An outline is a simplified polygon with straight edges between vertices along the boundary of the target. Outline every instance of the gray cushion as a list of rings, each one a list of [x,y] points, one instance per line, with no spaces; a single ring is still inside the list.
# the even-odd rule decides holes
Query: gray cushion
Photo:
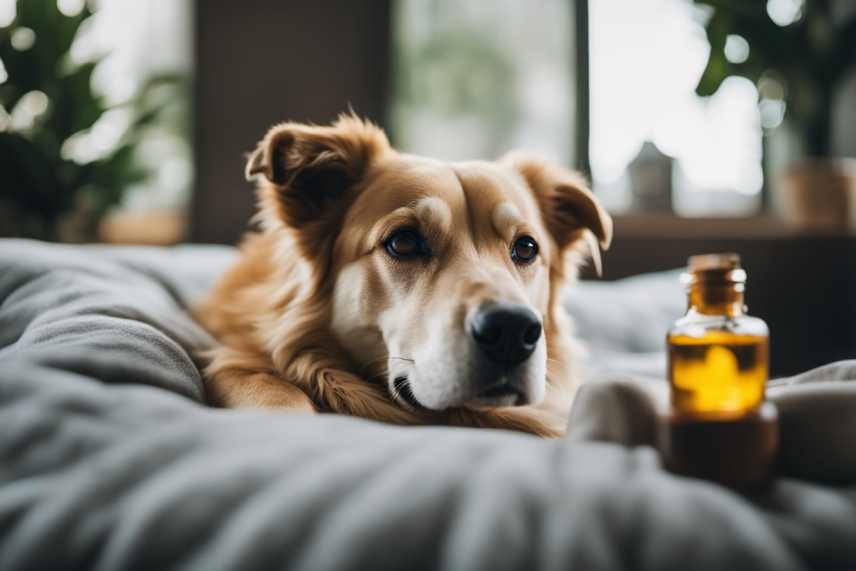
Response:
[[[605,408],[594,398],[573,412],[580,428],[565,439],[546,441],[522,434],[472,429],[396,427],[331,415],[305,417],[276,412],[216,410],[205,408],[196,354],[212,341],[186,314],[187,303],[206,289],[234,256],[233,250],[208,247],[164,249],[53,246],[21,241],[0,241],[0,569],[278,569],[450,568],[455,569],[572,568],[591,569],[856,568],[856,481],[841,481],[837,486],[784,477],[767,498],[745,498],[712,484],[672,476],[661,469],[656,453],[643,441],[645,404],[607,395],[616,389],[609,379],[585,389],[607,393]],[[802,431],[803,444],[847,437],[821,454],[852,454],[852,434],[842,424],[835,433]],[[852,416],[852,392],[848,389],[837,412]],[[656,350],[653,341],[635,337],[631,344],[643,351]],[[851,364],[823,374],[853,379]],[[824,408],[808,404],[806,421],[822,416]],[[585,328],[606,340],[615,334]],[[784,410],[792,404],[776,395]]]

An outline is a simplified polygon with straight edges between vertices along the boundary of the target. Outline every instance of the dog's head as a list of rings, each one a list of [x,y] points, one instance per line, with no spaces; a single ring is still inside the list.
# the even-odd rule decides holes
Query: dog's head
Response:
[[[301,256],[323,274],[329,285],[330,331],[360,367],[381,366],[379,372],[391,395],[404,407],[434,409],[535,404],[544,396],[549,359],[555,359],[555,337],[565,334],[557,321],[559,288],[579,260],[579,245],[609,246],[612,221],[578,176],[562,168],[528,157],[512,154],[496,162],[447,163],[394,152],[379,128],[347,115],[328,128],[289,123],[273,127],[249,159],[247,176],[261,176],[262,218],[268,228],[286,230],[294,239]]]

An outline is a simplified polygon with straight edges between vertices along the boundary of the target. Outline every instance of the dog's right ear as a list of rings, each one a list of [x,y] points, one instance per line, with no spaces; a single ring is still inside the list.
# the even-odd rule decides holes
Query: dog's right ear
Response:
[[[539,205],[548,230],[560,251],[567,251],[575,244],[581,241],[586,243],[597,273],[601,273],[600,253],[599,248],[608,249],[612,239],[612,218],[588,188],[582,176],[555,164],[521,153],[511,153],[502,159],[520,173],[532,190]]]
[[[343,115],[333,125],[322,127],[291,123],[280,124],[272,128],[249,157],[246,168],[247,179],[262,177],[262,208],[289,226],[299,227],[320,217],[326,209],[362,178],[371,162],[390,149],[387,138],[379,128],[352,115]]]

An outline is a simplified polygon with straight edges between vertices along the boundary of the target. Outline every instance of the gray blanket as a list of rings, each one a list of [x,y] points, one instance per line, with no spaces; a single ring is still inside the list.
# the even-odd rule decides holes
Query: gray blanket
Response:
[[[649,442],[648,389],[662,378],[662,329],[683,305],[670,275],[641,278],[613,284],[581,284],[568,299],[582,337],[589,339],[592,382],[580,390],[567,439],[550,441],[501,431],[389,426],[338,416],[297,417],[282,413],[206,409],[196,354],[212,342],[184,312],[189,302],[205,291],[234,255],[233,250],[200,246],[166,249],[49,246],[25,241],[0,241],[0,569],[413,569],[749,569],[856,568],[856,382],[856,362],[845,362],[779,384],[769,392],[782,409],[785,452],[782,477],[769,495],[751,500],[712,484],[665,474]]]

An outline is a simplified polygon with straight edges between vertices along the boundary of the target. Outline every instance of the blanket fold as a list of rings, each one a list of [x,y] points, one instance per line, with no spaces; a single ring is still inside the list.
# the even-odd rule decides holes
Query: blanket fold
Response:
[[[643,387],[612,382],[586,384],[574,409],[570,434],[566,439],[548,440],[501,431],[431,427],[395,427],[336,415],[294,416],[279,412],[206,409],[196,353],[213,341],[188,317],[187,305],[208,288],[235,256],[232,249],[190,246],[171,249],[55,246],[23,241],[0,241],[0,571],[23,569],[500,569],[761,569],[856,568],[856,487],[853,480],[835,487],[814,478],[852,474],[853,444],[852,383],[853,361],[773,386],[768,394],[781,406],[785,433],[794,450],[788,473],[765,498],[746,498],[708,483],[665,474],[649,442],[651,403]],[[634,339],[638,351],[650,351],[649,344]],[[576,302],[586,305],[583,286]]]

